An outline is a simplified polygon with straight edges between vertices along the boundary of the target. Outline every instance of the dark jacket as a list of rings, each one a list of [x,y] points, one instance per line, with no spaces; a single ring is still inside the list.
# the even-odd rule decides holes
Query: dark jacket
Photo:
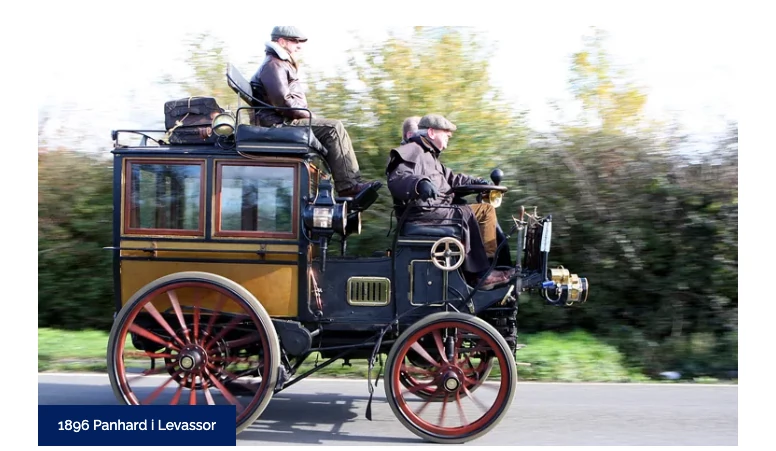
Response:
[[[263,102],[277,107],[308,108],[306,97],[298,76],[296,63],[286,51],[275,42],[268,42],[265,49],[266,55],[265,59],[250,81],[254,96]],[[309,117],[308,111],[299,110],[273,110],[268,109],[257,112],[258,125],[271,126],[282,123],[286,120],[300,119]]]
[[[408,143],[391,150],[386,171],[388,187],[393,197],[397,216],[401,216],[408,205],[414,199],[413,204],[422,208],[412,208],[407,214],[406,221],[429,224],[451,225],[451,220],[461,224],[463,243],[467,254],[464,266],[465,270],[474,273],[480,272],[489,266],[478,224],[472,210],[468,205],[452,204],[454,194],[450,191],[456,186],[472,184],[475,179],[463,174],[455,174],[438,160],[440,152],[431,142],[420,134],[410,138]],[[436,187],[438,192],[437,198],[424,201],[418,199],[417,185],[423,179],[431,181]]]
[[[418,196],[417,185],[423,179],[431,181],[437,188],[439,194],[436,199],[429,199],[425,201],[418,201],[419,205],[424,206],[424,212],[423,217],[428,218],[433,211],[430,207],[442,205],[450,206],[455,195],[449,191],[454,187],[473,183],[474,178],[463,174],[454,174],[452,170],[444,166],[439,160],[440,152],[433,143],[423,136],[417,135],[409,139],[408,143],[391,150],[386,174],[388,178],[388,187],[397,204],[401,204]]]

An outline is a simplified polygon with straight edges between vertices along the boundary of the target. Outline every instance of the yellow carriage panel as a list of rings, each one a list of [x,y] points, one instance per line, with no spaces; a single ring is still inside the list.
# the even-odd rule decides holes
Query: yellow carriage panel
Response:
[[[253,294],[271,316],[284,317],[295,317],[298,312],[298,283],[299,271],[298,266],[293,264],[251,263],[235,263],[234,260],[257,260],[257,255],[263,260],[297,262],[296,246],[270,245],[257,250],[259,245],[218,243],[184,243],[171,243],[149,242],[123,242],[122,247],[122,257],[158,258],[163,260],[121,260],[121,301],[123,305],[139,290],[152,281],[169,274],[184,271],[201,271],[216,274],[230,279],[244,287]],[[176,293],[180,302],[184,305],[191,306],[197,299],[195,290],[183,289]],[[207,298],[200,300],[200,305],[207,309],[216,307],[216,295],[212,294]],[[207,259],[212,261],[204,262],[190,261],[193,259]],[[187,261],[169,261],[183,258]],[[168,305],[159,303],[160,308]],[[218,262],[228,259],[233,261]]]

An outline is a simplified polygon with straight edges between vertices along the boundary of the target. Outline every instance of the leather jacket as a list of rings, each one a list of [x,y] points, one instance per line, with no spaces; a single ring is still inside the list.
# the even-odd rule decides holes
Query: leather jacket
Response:
[[[275,42],[268,42],[265,49],[266,55],[265,59],[250,81],[253,91],[253,96],[265,103],[278,107],[301,108],[308,108],[306,97],[298,76],[296,63],[286,51]],[[311,115],[307,111],[299,110],[281,110],[263,109],[256,112],[256,118],[259,125],[266,126],[274,126],[295,119],[307,118]]]

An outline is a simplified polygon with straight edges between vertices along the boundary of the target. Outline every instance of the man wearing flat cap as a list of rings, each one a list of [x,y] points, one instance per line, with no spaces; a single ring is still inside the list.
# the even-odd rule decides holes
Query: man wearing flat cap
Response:
[[[418,124],[421,118],[422,117],[416,116],[412,116],[405,119],[402,125],[402,139],[400,143],[402,145],[408,143],[410,138],[415,135],[418,130]]]
[[[316,117],[314,113],[310,124],[310,112],[303,110],[275,110],[265,109],[257,112],[256,119],[259,125],[267,127],[284,126],[306,126],[311,125],[313,133],[327,150],[326,159],[331,169],[336,191],[340,197],[352,197],[369,188],[379,189],[382,184],[378,182],[366,182],[362,179],[358,162],[350,138],[341,121]],[[308,38],[295,26],[275,26],[271,33],[271,40],[265,44],[266,58],[250,81],[253,91],[253,96],[264,103],[281,108],[309,108],[303,88],[298,76],[298,63],[296,58]]]
[[[421,118],[418,124],[418,132],[404,144],[391,150],[386,171],[389,189],[393,197],[397,215],[401,215],[412,200],[419,208],[413,208],[408,212],[407,221],[428,224],[451,223],[451,219],[462,221],[463,237],[466,254],[463,267],[466,272],[481,283],[481,288],[487,290],[507,282],[514,274],[514,270],[501,271],[495,270],[486,275],[490,265],[489,260],[494,258],[497,247],[497,219],[495,209],[489,202],[467,205],[453,204],[452,188],[463,185],[488,184],[486,180],[462,174],[456,174],[439,161],[440,154],[446,147],[457,126],[441,115],[430,114]]]

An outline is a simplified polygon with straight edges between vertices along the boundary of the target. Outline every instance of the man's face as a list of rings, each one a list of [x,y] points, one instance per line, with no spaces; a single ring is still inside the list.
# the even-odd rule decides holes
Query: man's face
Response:
[[[448,144],[449,139],[454,135],[451,131],[441,130],[431,128],[428,131],[428,137],[436,146],[440,151],[446,149]]]
[[[292,38],[278,38],[278,44],[287,51],[290,55],[295,57],[299,53],[301,52],[304,43]]]

